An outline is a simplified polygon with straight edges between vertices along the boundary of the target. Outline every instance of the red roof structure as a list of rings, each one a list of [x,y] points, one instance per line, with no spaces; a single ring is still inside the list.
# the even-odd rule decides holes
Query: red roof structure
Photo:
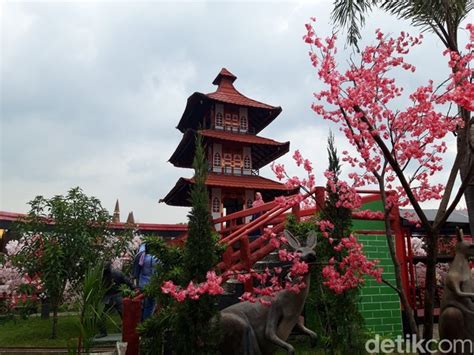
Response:
[[[276,107],[251,99],[245,96],[235,89],[233,82],[238,78],[227,70],[224,67],[214,80],[213,84],[219,86],[215,92],[207,94],[207,97],[220,102],[243,106],[259,108],[271,110],[276,109]]]
[[[222,79],[225,78],[232,83],[237,79],[237,77],[225,68],[222,68],[221,70],[213,81],[212,84],[214,85],[218,85],[220,84]]]

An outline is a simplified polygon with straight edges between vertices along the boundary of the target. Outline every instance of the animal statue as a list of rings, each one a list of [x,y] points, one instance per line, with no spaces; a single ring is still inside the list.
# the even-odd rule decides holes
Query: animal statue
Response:
[[[474,243],[464,240],[462,230],[457,230],[458,241],[456,247],[456,254],[446,277],[444,291],[441,303],[441,311],[439,319],[439,331],[441,340],[445,339],[450,341],[459,340],[470,340],[472,345],[474,342],[474,279],[469,264],[469,257],[474,257]],[[468,345],[464,351],[459,349],[451,353],[458,354],[472,354],[474,349],[469,349]]]
[[[318,336],[304,326],[301,314],[308,294],[310,283],[310,271],[303,278],[306,287],[297,293],[286,290],[280,291],[270,299],[272,305],[264,305],[259,302],[252,303],[247,301],[230,306],[221,311],[221,339],[220,350],[221,354],[256,355],[260,354],[264,355],[271,354],[279,347],[285,349],[289,355],[295,353],[293,346],[285,342],[294,328],[299,329],[303,334],[308,335],[314,344]],[[306,242],[303,247],[290,232],[285,230],[284,233],[290,247],[300,254],[301,261],[313,262],[317,259],[314,249],[317,242],[315,234],[308,234]]]

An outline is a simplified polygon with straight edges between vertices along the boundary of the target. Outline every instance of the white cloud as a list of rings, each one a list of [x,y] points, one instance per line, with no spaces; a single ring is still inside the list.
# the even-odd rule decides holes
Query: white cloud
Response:
[[[312,14],[318,17],[318,30],[322,35],[331,33],[330,17],[332,1],[250,2],[229,3],[219,2],[114,2],[104,0],[75,2],[7,1],[1,9],[1,141],[1,185],[0,210],[21,211],[29,209],[26,203],[39,193],[48,196],[64,193],[71,187],[78,185],[87,193],[98,197],[108,209],[112,209],[116,198],[120,199],[123,213],[133,210],[137,221],[166,223],[185,221],[187,209],[172,207],[157,203],[174,185],[179,176],[191,176],[192,170],[174,168],[167,160],[181,139],[181,134],[175,128],[185,107],[187,97],[195,91],[208,92],[215,90],[211,82],[221,67],[226,67],[238,76],[236,87],[248,97],[284,107],[281,116],[261,134],[283,141],[291,140],[291,150],[298,149],[314,161],[320,181],[327,163],[326,152],[327,123],[316,117],[310,109],[312,93],[320,88],[307,57],[307,48],[301,39],[305,23]],[[430,77],[442,78],[446,75],[440,42],[427,33],[424,47],[411,58],[419,68],[415,77],[401,79],[409,92]],[[396,33],[408,25],[380,12],[370,17],[363,32],[366,44],[372,42],[374,29],[380,26],[385,33]],[[342,138],[336,140],[340,152],[348,147]],[[280,160],[292,166],[290,154]],[[341,57],[347,60],[349,51],[342,51]],[[271,178],[268,168],[262,172]],[[450,142],[450,154],[455,149]]]

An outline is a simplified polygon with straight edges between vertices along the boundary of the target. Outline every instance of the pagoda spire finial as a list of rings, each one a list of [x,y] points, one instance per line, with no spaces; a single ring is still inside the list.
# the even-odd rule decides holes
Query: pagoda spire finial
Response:
[[[119,203],[119,199],[117,199],[116,202],[114,210],[114,213],[112,218],[112,222],[117,223],[121,222],[120,221],[120,214]]]
[[[228,70],[226,68],[222,68],[218,75],[216,77],[213,81],[213,85],[216,85],[221,86],[221,83],[227,83],[231,85],[237,78],[237,77]]]

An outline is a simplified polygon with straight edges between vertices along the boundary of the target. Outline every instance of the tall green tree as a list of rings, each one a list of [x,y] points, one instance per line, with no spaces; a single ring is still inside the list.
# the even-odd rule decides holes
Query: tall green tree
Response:
[[[63,301],[63,295],[68,283],[74,288],[78,289],[82,287],[82,281],[87,270],[98,261],[109,261],[120,254],[128,240],[127,235],[117,236],[107,228],[112,218],[97,198],[86,196],[78,186],[69,190],[66,196],[58,195],[48,199],[40,195],[30,202],[31,209],[27,216],[16,225],[16,230],[20,233],[23,246],[14,260],[24,273],[31,275],[38,275],[41,279],[51,306],[53,317],[51,337],[55,338],[57,334],[58,312],[59,307]]]
[[[335,0],[332,16],[336,25],[348,29],[348,42],[357,47],[358,41],[361,37],[360,28],[364,25],[366,17],[371,10],[378,7],[400,19],[408,20],[416,27],[434,33],[448,50],[460,53],[458,38],[460,24],[474,8],[473,0]],[[463,119],[464,125],[457,130],[457,149],[458,153],[447,181],[454,181],[458,173],[463,181],[470,181],[464,193],[468,213],[471,234],[474,233],[474,183],[473,179],[474,135],[474,128],[471,116],[471,112],[459,106],[458,111],[459,116]],[[427,269],[426,274],[425,311],[423,337],[430,340],[433,335],[433,318],[436,281],[436,269],[438,245],[438,233],[435,229],[443,223],[450,198],[443,200],[439,207],[434,221],[431,225],[434,231],[427,242]],[[417,214],[421,221],[427,220],[423,212]],[[449,195],[452,191],[445,190],[445,195]],[[457,70],[454,66],[453,73]]]
[[[191,192],[192,208],[188,216],[188,236],[184,247],[183,262],[183,285],[187,285],[190,281],[197,282],[205,282],[207,272],[213,269],[219,260],[221,248],[217,246],[217,235],[213,233],[211,221],[212,219],[209,208],[209,198],[207,188],[205,184],[208,172],[208,166],[201,135],[196,136],[196,149],[193,167],[195,171],[194,182]],[[218,315],[216,296],[205,294],[197,300],[187,300],[178,305],[174,328],[174,343],[178,354],[210,354],[215,353],[219,335],[216,322],[212,320]]]

